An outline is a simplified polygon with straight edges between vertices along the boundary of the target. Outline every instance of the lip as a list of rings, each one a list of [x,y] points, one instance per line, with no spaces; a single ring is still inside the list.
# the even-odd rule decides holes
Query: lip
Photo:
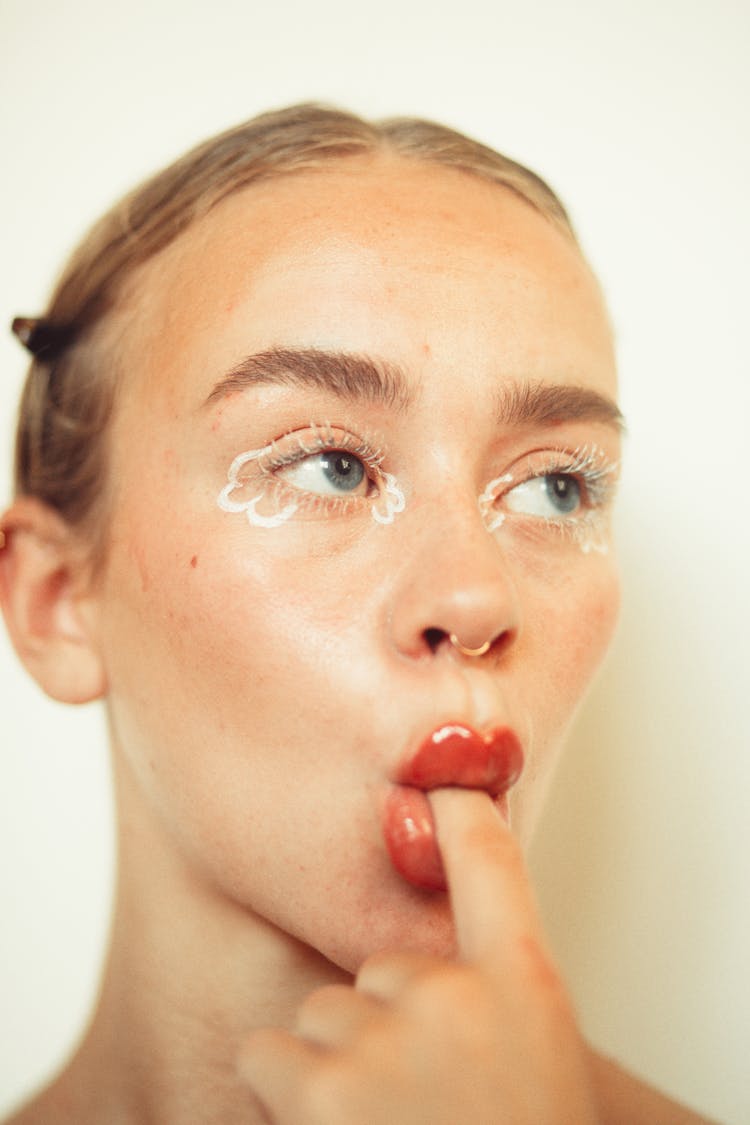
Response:
[[[450,722],[442,725],[431,732],[397,770],[394,785],[386,800],[383,812],[383,834],[392,866],[407,882],[421,889],[445,892],[447,885],[431,809],[426,793],[433,789],[448,786],[484,790],[495,800],[506,819],[508,811],[505,795],[520,777],[524,762],[523,750],[518,737],[510,727],[496,727],[482,734],[466,724]]]
[[[443,786],[453,786],[486,790],[491,796],[496,797],[507,790],[518,780],[523,768],[523,752],[519,738],[510,727],[499,727],[482,734],[465,724],[457,723],[445,723],[435,730],[422,742],[414,754],[404,762],[397,774],[398,783],[426,791]]]

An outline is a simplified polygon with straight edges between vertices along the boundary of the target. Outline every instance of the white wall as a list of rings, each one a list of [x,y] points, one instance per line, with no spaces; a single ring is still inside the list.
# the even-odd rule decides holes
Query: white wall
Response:
[[[55,272],[86,224],[126,187],[194,141],[261,109],[303,98],[332,100],[373,116],[408,111],[451,122],[541,169],[566,199],[607,290],[619,334],[624,406],[630,420],[620,531],[626,596],[624,621],[613,656],[572,742],[533,861],[549,926],[591,1036],[645,1074],[732,1125],[750,1121],[750,1086],[746,1069],[750,1003],[746,950],[750,947],[750,729],[748,701],[748,372],[748,8],[738,1],[580,0],[574,7],[551,0],[467,0],[447,6],[438,0],[383,0],[370,8],[333,0],[254,4],[239,1],[135,0],[117,6],[96,0],[0,0],[1,320],[40,309]],[[0,641],[0,902],[1,1111],[57,1061],[84,1017],[96,978],[110,895],[111,841],[101,718],[95,711],[69,711],[46,701],[21,672],[4,637]],[[0,334],[0,497],[8,495],[12,415],[25,364],[20,348]]]

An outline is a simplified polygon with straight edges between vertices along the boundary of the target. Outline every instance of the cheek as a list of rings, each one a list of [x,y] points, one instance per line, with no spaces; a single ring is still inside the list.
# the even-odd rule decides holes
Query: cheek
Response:
[[[616,627],[620,598],[618,574],[614,562],[607,559],[586,560],[586,566],[570,568],[565,577],[548,584],[547,595],[527,623],[523,656],[536,671],[528,685],[533,693],[526,701],[529,715],[533,716],[534,750],[526,778],[519,790],[517,814],[513,823],[524,843],[528,843],[538,819],[552,774],[571,724],[608,649]]]
[[[569,588],[562,590],[559,604],[549,606],[546,625],[557,639],[556,651],[559,655],[554,675],[560,689],[574,700],[580,699],[598,669],[611,642],[617,621],[620,600],[618,575],[615,566],[609,562],[594,564],[570,582]]]
[[[552,562],[535,560],[533,566],[527,564],[524,571],[524,600],[528,610],[524,627],[533,656],[529,653],[530,663],[545,671],[549,695],[559,701],[566,699],[575,706],[601,663],[614,634],[620,605],[620,584],[616,559],[610,554],[585,553],[572,545]]]
[[[151,829],[229,900],[242,904],[347,968],[355,969],[366,954],[431,930],[446,942],[451,932],[447,915],[416,909],[392,872],[382,843],[377,798],[381,782],[378,738],[368,730],[374,684],[383,682],[371,636],[363,622],[371,614],[358,582],[351,598],[343,592],[346,573],[363,574],[364,559],[344,559],[344,573],[330,561],[298,557],[292,566],[273,556],[278,539],[249,536],[239,519],[236,544],[231,520],[212,545],[183,529],[156,538],[142,527],[138,566],[124,550],[110,576],[109,646],[112,676],[111,711],[119,750],[136,782],[128,797]]]
[[[119,522],[125,533],[113,554],[108,583],[104,641],[110,682],[110,704],[115,730],[145,793],[171,825],[187,826],[212,847],[236,834],[243,847],[248,841],[252,818],[264,802],[289,800],[288,778],[300,779],[295,791],[312,791],[324,775],[319,757],[325,752],[327,766],[345,777],[348,766],[341,749],[352,744],[361,717],[351,698],[365,690],[342,692],[342,671],[359,643],[354,665],[358,684],[372,674],[358,618],[342,595],[342,575],[328,556],[318,564],[312,558],[284,558],[284,543],[274,530],[249,533],[245,520],[219,514],[201,529],[184,520],[159,526],[139,512],[123,513]],[[315,793],[322,807],[329,798],[325,793]]]

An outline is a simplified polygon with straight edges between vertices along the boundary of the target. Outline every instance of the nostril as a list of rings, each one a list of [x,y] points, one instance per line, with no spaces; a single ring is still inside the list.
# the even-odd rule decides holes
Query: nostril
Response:
[[[443,641],[447,639],[448,635],[445,631],[438,628],[429,628],[424,631],[424,639],[431,652],[435,653]]]
[[[506,648],[511,644],[514,639],[516,634],[515,630],[508,629],[500,633],[493,641],[489,652],[496,657],[498,657],[505,652]]]
[[[486,652],[498,658],[512,642],[515,636],[515,630],[503,630],[494,638],[486,649],[480,645],[480,651],[475,653],[462,649],[458,645],[458,651],[469,657],[475,657],[484,656]],[[449,648],[453,643],[453,639],[448,631],[435,627],[429,627],[423,631],[422,637],[431,654],[435,654],[442,645],[447,644]]]

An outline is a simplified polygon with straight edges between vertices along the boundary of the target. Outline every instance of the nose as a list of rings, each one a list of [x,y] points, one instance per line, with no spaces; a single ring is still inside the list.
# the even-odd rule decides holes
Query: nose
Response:
[[[486,530],[475,499],[449,508],[444,502],[439,506],[425,505],[409,530],[410,547],[393,596],[391,626],[394,645],[403,656],[420,657],[450,648],[468,659],[481,657],[486,653],[496,656],[514,642],[521,628],[520,601],[501,540]]]

